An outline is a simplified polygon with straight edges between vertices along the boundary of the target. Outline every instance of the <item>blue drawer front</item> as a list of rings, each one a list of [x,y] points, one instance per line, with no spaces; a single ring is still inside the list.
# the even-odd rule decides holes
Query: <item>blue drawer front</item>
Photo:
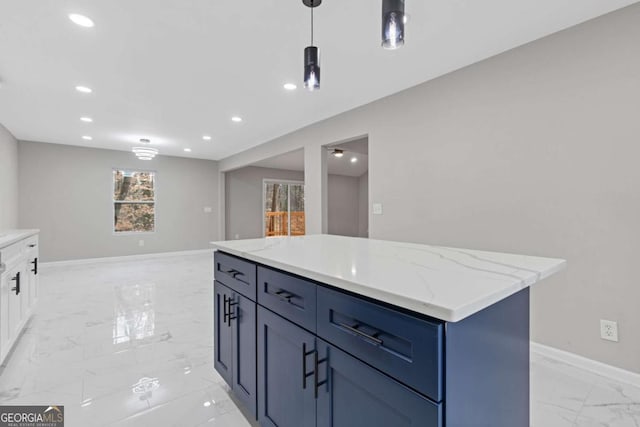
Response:
[[[401,382],[417,390],[437,402],[442,401],[443,324],[431,322],[397,311],[321,287],[317,287],[318,308],[317,335]]]
[[[245,296],[253,301],[256,301],[256,265],[236,257],[217,251],[214,253],[214,272],[215,280],[219,281],[233,290]]]
[[[317,404],[317,427],[442,427],[443,411],[443,404],[435,403],[337,348],[318,340],[320,367],[319,390]]]
[[[257,273],[258,279],[258,303],[263,306],[268,308],[274,312],[312,332],[316,332],[316,284],[312,282],[278,271],[260,266]]]

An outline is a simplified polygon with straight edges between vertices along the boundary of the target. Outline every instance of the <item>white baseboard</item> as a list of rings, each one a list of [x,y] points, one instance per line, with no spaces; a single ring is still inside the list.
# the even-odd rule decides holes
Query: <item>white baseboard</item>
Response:
[[[626,383],[640,388],[640,374],[629,371],[606,364],[565,351],[537,343],[531,341],[530,346],[531,351],[546,357],[560,361],[565,363],[591,372],[604,377],[620,382]]]
[[[43,262],[39,264],[39,268],[45,268],[65,266],[70,266],[97,263],[108,263],[141,260],[181,256],[188,256],[209,253],[213,255],[213,249],[202,249],[200,250],[194,250],[171,252],[154,253],[112,257],[93,258],[47,262]]]

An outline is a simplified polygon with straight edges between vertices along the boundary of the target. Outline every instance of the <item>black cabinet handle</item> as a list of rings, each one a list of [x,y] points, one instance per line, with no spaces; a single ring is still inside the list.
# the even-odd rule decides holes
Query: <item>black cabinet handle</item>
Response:
[[[238,306],[240,302],[234,302],[232,297],[229,297],[228,302],[227,324],[228,327],[231,327],[231,321],[238,318],[238,315],[232,311],[232,307]]]
[[[28,246],[29,248],[33,248],[36,247],[36,244],[29,244]]]
[[[321,363],[328,362],[328,356],[320,360],[317,349],[314,353],[314,396],[316,400],[318,397],[318,391],[321,385],[325,385],[328,381],[328,372],[325,380],[319,382],[319,364]],[[327,351],[328,353],[328,348]]]
[[[38,274],[38,259],[37,257],[30,263],[34,265],[34,268],[30,270],[36,275]]]
[[[282,300],[286,302],[291,303],[291,299],[295,297],[296,297],[296,295],[287,291],[283,290],[281,290],[275,293],[275,295],[279,297]]]
[[[371,335],[365,333],[357,329],[360,325],[358,324],[351,326],[343,323],[339,323],[339,326],[354,334],[359,337],[369,341],[378,346],[383,345],[383,340]]]
[[[18,272],[11,280],[16,282],[16,286],[12,288],[10,289],[15,292],[16,296],[20,294],[20,272]]]
[[[311,376],[314,375],[315,371],[313,371],[309,373],[307,373],[307,357],[313,353],[315,353],[315,349],[308,352],[306,350],[306,343],[303,343],[302,350],[302,366],[303,374],[302,378],[303,382],[303,389],[306,389],[307,385],[306,383],[306,379]]]
[[[231,302],[231,298],[227,298],[226,294],[223,294],[224,301],[223,304],[223,323],[228,323],[228,320],[227,320],[230,315],[229,303]]]
[[[229,269],[231,270],[221,270],[222,272],[231,276],[235,279],[237,275],[242,275],[244,274],[240,271],[233,269]]]

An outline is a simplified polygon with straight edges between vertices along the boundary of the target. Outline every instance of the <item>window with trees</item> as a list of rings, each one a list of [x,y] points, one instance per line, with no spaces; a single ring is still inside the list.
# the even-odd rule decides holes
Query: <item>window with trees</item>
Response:
[[[114,170],[113,175],[114,232],[118,233],[129,232],[151,232],[155,231],[155,172],[146,171]]]
[[[264,236],[268,237],[273,236],[299,236],[305,234],[304,186],[303,182],[264,180],[263,185],[263,192]]]

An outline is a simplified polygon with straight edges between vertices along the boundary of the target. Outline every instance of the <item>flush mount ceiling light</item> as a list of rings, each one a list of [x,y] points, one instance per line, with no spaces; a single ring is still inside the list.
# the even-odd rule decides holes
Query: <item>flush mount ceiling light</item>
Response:
[[[404,45],[405,15],[404,11],[405,9],[404,0],[382,0],[382,47],[393,50],[399,48]]]
[[[75,88],[77,92],[85,93],[87,94],[92,93],[92,89],[88,87],[84,86],[76,86]]]
[[[344,155],[344,150],[340,149],[334,149],[332,152],[333,156],[335,156],[337,158],[342,158]]]
[[[192,151],[191,148],[184,148],[184,152],[191,152]]]
[[[212,137],[208,135],[204,135],[203,137],[202,135],[202,139],[206,141],[210,141],[212,138]]]
[[[297,85],[293,83],[285,83],[283,86],[285,90],[292,91],[297,89]]]
[[[94,23],[91,19],[86,16],[79,14],[69,14],[68,16],[71,21],[76,24],[83,27],[89,28],[94,27]]]
[[[318,48],[313,45],[314,27],[313,11],[315,7],[321,6],[321,0],[303,0],[303,4],[311,9],[311,44],[304,49],[304,85],[310,92],[320,88],[320,75],[319,52]]]
[[[93,138],[90,136],[82,136],[83,141],[84,140],[91,141]]]
[[[230,119],[234,122],[239,123],[243,121],[244,120],[240,117],[238,116],[234,116]]]
[[[157,149],[149,147],[135,147],[131,150],[136,156],[138,159],[143,160],[152,160],[159,152]]]
[[[89,117],[82,117],[79,119],[83,122],[88,123],[92,123],[93,121],[93,119]]]

